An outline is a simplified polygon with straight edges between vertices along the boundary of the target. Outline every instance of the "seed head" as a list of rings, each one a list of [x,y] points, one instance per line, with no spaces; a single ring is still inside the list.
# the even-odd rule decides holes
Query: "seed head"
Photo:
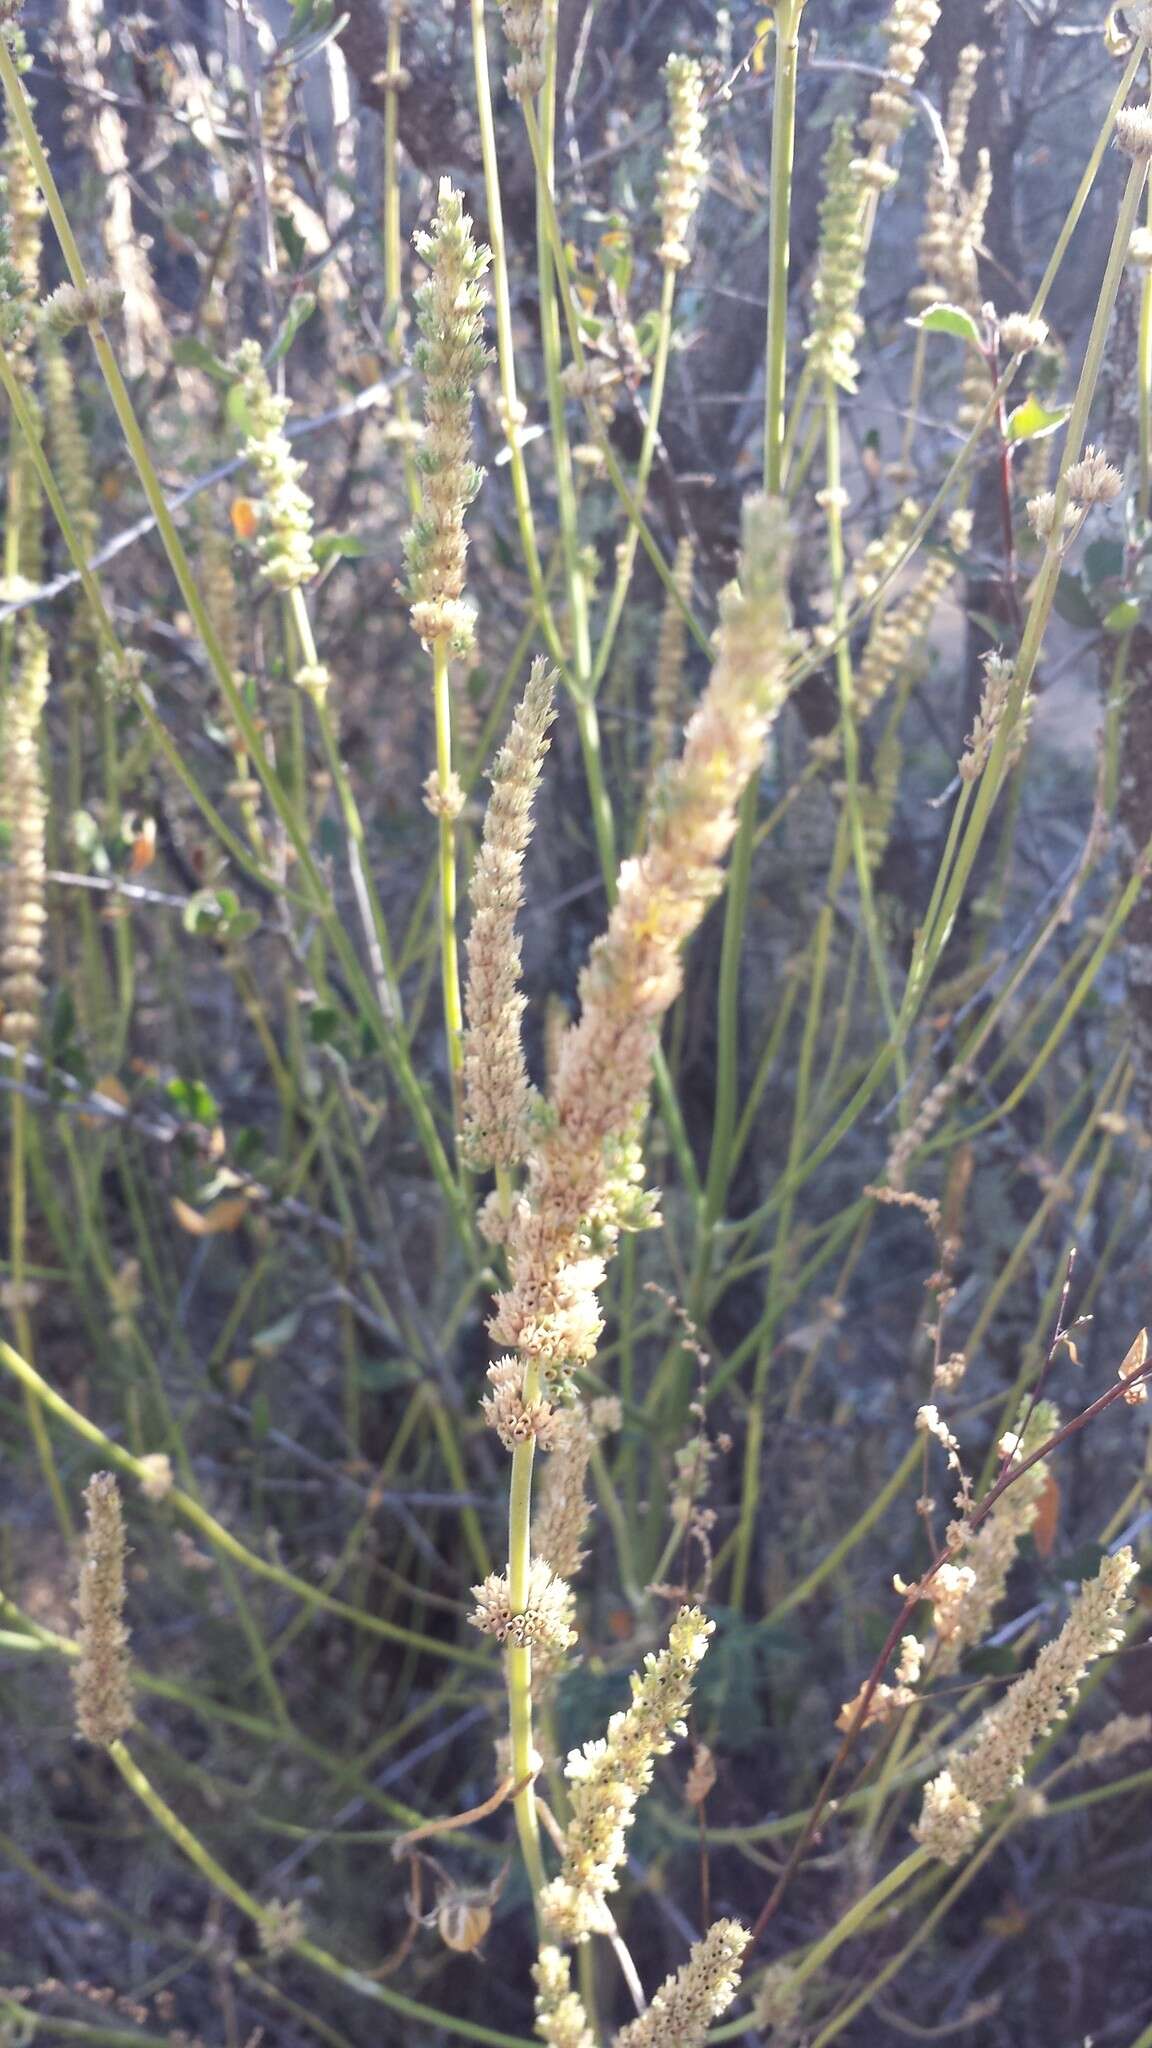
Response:
[[[646,2013],[616,2033],[613,2048],[701,2048],[711,2024],[730,2006],[738,1987],[741,1962],[751,1936],[733,1919],[714,1922],[702,1939],[693,1944],[687,1963],[658,1988]]]
[[[632,1674],[630,1707],[611,1716],[604,1740],[587,1743],[569,1754],[565,1772],[571,1786],[572,1816],[564,1833],[562,1872],[546,1886],[540,1901],[544,1924],[558,1939],[580,1943],[610,1924],[605,1896],[619,1887],[617,1873],[627,1856],[627,1836],[639,1799],[651,1782],[655,1758],[671,1751],[673,1737],[681,1732],[696,1670],[704,1655],[713,1626],[698,1609],[684,1607],[672,1623],[667,1648],[646,1658],[642,1674]]]
[[[257,545],[261,576],[272,588],[286,593],[314,578],[319,571],[312,548],[313,507],[300,482],[306,467],[293,457],[284,429],[290,410],[289,401],[273,392],[257,342],[248,339],[235,351],[231,363],[245,407],[249,428],[243,452],[258,474],[262,488]]]
[[[864,328],[858,309],[864,279],[863,222],[859,201],[851,121],[843,117],[836,121],[824,164],[825,190],[820,210],[820,240],[818,274],[812,289],[814,312],[812,328],[804,343],[816,368],[844,390],[856,391],[858,371],[855,345]]]
[[[127,1646],[129,1633],[122,1619],[125,1596],[124,1571],[126,1551],[120,1496],[114,1476],[98,1472],[85,1490],[87,1525],[76,1606],[81,1619],[80,1654],[73,1676],[78,1733],[91,1743],[106,1747],[122,1737],[134,1720]]]
[[[1118,113],[1115,126],[1115,139],[1120,150],[1136,160],[1152,159],[1152,107],[1146,106],[1125,107]]]
[[[443,177],[432,229],[414,235],[416,250],[429,267],[429,277],[416,294],[419,340],[413,357],[425,380],[425,441],[416,458],[423,477],[422,508],[405,540],[412,627],[426,644],[442,640],[454,654],[466,655],[474,642],[474,613],[462,597],[467,546],[463,515],[479,490],[482,474],[471,461],[471,423],[474,385],[489,356],[481,340],[485,294],[482,281],[491,253],[472,239],[472,220],[463,210],[463,196]]]
[[[1060,1634],[1043,1648],[1032,1668],[1015,1681],[1002,1700],[982,1717],[972,1740],[926,1788],[920,1820],[913,1833],[923,1846],[946,1863],[957,1863],[971,1849],[983,1828],[985,1814],[1021,1782],[1036,1744],[1066,1711],[1089,1667],[1124,1642],[1124,1630],[1116,1625],[1128,1606],[1127,1587],[1139,1568],[1129,1547],[1105,1558],[1096,1577],[1084,1583]]]
[[[1101,450],[1089,445],[1081,459],[1066,470],[1065,476],[1070,502],[1083,506],[1111,503],[1123,493],[1123,474],[1109,463]]]
[[[21,631],[19,666],[5,710],[5,773],[0,794],[0,815],[9,832],[8,866],[0,887],[0,1000],[3,1004],[3,1028],[10,1042],[22,1052],[31,1045],[37,1030],[45,924],[45,839],[47,804],[41,760],[41,722],[49,680],[47,639],[39,626],[28,622]]]
[[[524,1157],[530,1140],[529,1120],[532,1097],[520,1034],[525,1001],[520,989],[521,951],[516,925],[523,898],[523,864],[532,831],[532,812],[554,712],[555,674],[543,660],[536,660],[505,744],[496,757],[482,840],[471,883],[473,918],[468,940],[463,1058],[465,1148],[471,1165],[511,1167]]]
[[[661,198],[662,242],[659,251],[660,261],[673,269],[682,269],[690,262],[686,236],[699,204],[708,165],[701,148],[706,120],[702,109],[703,83],[701,67],[695,59],[673,53],[664,65],[664,77],[668,96],[670,137],[658,183]]]
[[[490,1574],[471,1590],[478,1605],[468,1617],[474,1627],[516,1647],[538,1647],[562,1653],[576,1641],[576,1632],[571,1624],[574,1603],[570,1587],[554,1574],[544,1559],[534,1558],[529,1566],[527,1603],[519,1613],[513,1610],[508,1573]]]
[[[1000,337],[1003,347],[1009,355],[1022,355],[1042,348],[1048,337],[1048,329],[1045,322],[1022,313],[1011,313],[1000,322]]]
[[[545,1944],[532,1971],[536,1984],[536,2032],[550,2048],[596,2048],[596,2039],[590,2027],[579,1995],[571,1988],[570,1958],[557,1947]]]
[[[500,0],[505,36],[518,54],[518,61],[505,71],[505,84],[510,96],[517,99],[527,99],[539,92],[545,81],[544,55],[546,32],[545,10],[541,0]]]

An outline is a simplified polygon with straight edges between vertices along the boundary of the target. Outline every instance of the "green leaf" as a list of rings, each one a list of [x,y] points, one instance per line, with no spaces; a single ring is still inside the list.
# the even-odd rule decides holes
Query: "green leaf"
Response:
[[[1054,598],[1054,607],[1060,617],[1070,624],[1083,628],[1094,629],[1099,625],[1098,615],[1085,593],[1079,578],[1067,572],[1062,572],[1059,577]]]
[[[329,533],[317,537],[313,543],[313,553],[316,560],[321,566],[333,559],[357,559],[367,556],[369,552],[368,544],[358,537],[350,534]]]
[[[238,435],[245,439],[251,438],[255,429],[255,423],[245,398],[242,385],[238,382],[232,384],[228,390],[225,401],[225,408],[230,425]]]
[[[1115,603],[1105,614],[1102,622],[1105,630],[1110,633],[1119,634],[1124,633],[1139,622],[1141,615],[1141,606],[1130,598]]]
[[[221,902],[215,891],[203,889],[191,896],[185,906],[182,916],[183,927],[186,932],[198,935],[210,933],[217,929],[222,919]]]
[[[1013,443],[1045,437],[1054,433],[1066,422],[1071,410],[1070,404],[1050,409],[1046,407],[1031,393],[1009,416],[1006,430],[1008,440]]]
[[[289,305],[285,319],[267,357],[267,367],[271,368],[286,356],[297,333],[316,310],[317,300],[315,293],[307,290],[296,294]]]
[[[215,1125],[219,1117],[218,1105],[213,1095],[204,1083],[197,1079],[186,1079],[177,1077],[168,1082],[166,1092],[174,1107],[185,1117],[195,1122],[210,1126]]]
[[[948,303],[941,303],[928,309],[914,325],[918,324],[924,331],[944,333],[963,340],[978,348],[982,345],[980,331],[974,318],[962,308]]]
[[[293,271],[298,272],[304,267],[307,252],[304,240],[291,217],[285,214],[276,214],[275,219],[276,230]]]
[[[221,384],[230,385],[233,380],[233,373],[205,344],[194,337],[186,337],[177,341],[172,347],[172,359],[178,366],[199,369]]]

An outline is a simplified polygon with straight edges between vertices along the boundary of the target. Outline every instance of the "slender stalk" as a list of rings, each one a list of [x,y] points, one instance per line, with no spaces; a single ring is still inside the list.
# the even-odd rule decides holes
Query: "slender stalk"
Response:
[[[166,1504],[205,1537],[213,1546],[260,1577],[281,1586],[309,1605],[339,1616],[370,1633],[409,1645],[430,1655],[482,1669],[488,1668],[489,1660],[480,1653],[400,1626],[331,1596],[248,1548],[195,1499],[176,1486],[166,1495]],[[105,1459],[140,1482],[148,1476],[145,1466],[60,1396],[22,1356],[0,1339],[0,1364],[23,1387],[30,1390],[41,1407],[87,1442],[96,1446]]]
[[[565,655],[546,592],[521,441],[523,410],[517,391],[510,291],[497,147],[488,63],[484,0],[470,0],[474,76],[488,218],[487,237],[492,256],[492,295],[497,327],[497,363],[504,428],[518,527],[536,615],[556,663],[566,669]]]
[[[772,494],[781,493],[787,356],[789,229],[792,193],[799,22],[805,0],[775,0],[775,71],[769,201],[770,235],[765,384],[764,487]],[[704,1211],[705,1229],[713,1229],[721,1214],[730,1182],[739,1077],[740,969],[757,826],[758,790],[754,780],[744,793],[730,867],[717,994],[716,1092]]]
[[[109,1754],[121,1776],[160,1828],[209,1884],[258,1926],[267,1920],[267,1912],[257,1899],[233,1878],[161,1796],[122,1740],[110,1746]],[[353,1992],[403,2015],[406,2019],[460,2037],[491,2044],[493,2048],[531,2048],[524,2040],[428,2007],[391,1989],[386,1983],[342,1963],[322,1947],[302,1936],[286,1941],[291,1952]]]
[[[514,1802],[518,1836],[535,1904],[546,1884],[536,1804],[532,1709],[532,1649],[513,1645],[506,1653],[506,1679],[508,1696],[512,1776],[518,1787]],[[535,1438],[531,1435],[513,1451],[509,1496],[509,1597],[512,1613],[521,1613],[528,1607],[532,1488]],[[526,1362],[522,1395],[526,1405],[538,1399],[540,1390],[539,1367],[535,1360]]]
[[[677,275],[675,267],[666,263],[663,268],[657,332],[642,442],[634,480],[635,503],[643,505],[657,442],[672,338],[672,317]],[[618,548],[616,577],[597,648],[591,683],[594,693],[608,667],[630,589],[639,538],[638,522],[630,513],[626,533]]]
[[[561,380],[561,340],[554,271],[550,253],[548,225],[555,203],[554,122],[556,79],[556,12],[554,3],[547,8],[548,22],[545,43],[545,77],[539,100],[536,210],[537,214],[537,274],[540,305],[540,336],[551,433],[552,474],[555,486],[569,626],[572,642],[568,674],[571,688],[580,698],[592,693],[590,632],[587,575],[582,555],[574,474],[566,417],[566,397]]]
[[[437,775],[441,804],[438,819],[438,923],[440,942],[442,997],[447,1050],[457,1121],[459,1127],[463,1065],[463,1011],[457,947],[457,869],[455,819],[451,810],[452,768],[451,701],[447,650],[442,640],[435,641],[433,649],[433,694]]]
[[[765,363],[765,405],[763,475],[765,491],[778,495],[782,488],[788,329],[788,271],[800,21],[805,0],[775,0],[774,79],[770,191],[769,287]]]
[[[27,1205],[26,1188],[27,1146],[27,1100],[22,1091],[23,1055],[16,1057],[14,1076],[16,1087],[11,1100],[9,1253],[12,1296],[12,1325],[20,1348],[32,1356],[32,1329],[25,1291],[28,1284],[26,1256]],[[25,1416],[43,1476],[51,1496],[58,1523],[66,1542],[72,1542],[74,1525],[41,1407],[30,1387],[24,1387]]]
[[[831,378],[825,378],[826,525],[828,544],[833,624],[836,635],[835,655],[846,785],[846,804],[861,909],[872,966],[890,1037],[896,1042],[897,1073],[902,1086],[905,1076],[905,1065],[877,918],[868,852],[864,839],[859,782],[859,747],[853,704],[853,680],[851,651],[844,627],[846,563],[843,534],[839,399]]]

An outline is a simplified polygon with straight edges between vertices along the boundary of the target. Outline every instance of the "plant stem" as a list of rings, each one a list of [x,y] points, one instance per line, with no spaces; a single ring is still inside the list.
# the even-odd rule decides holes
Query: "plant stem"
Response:
[[[508,1696],[512,1777],[519,1788],[514,1799],[518,1835],[535,1905],[545,1882],[536,1803],[532,1708],[532,1649],[513,1645],[506,1653],[506,1675]],[[535,1438],[531,1434],[512,1454],[509,1494],[509,1605],[516,1615],[527,1610],[531,1551],[531,1507]],[[529,1358],[524,1371],[523,1398],[526,1407],[539,1398],[540,1376],[537,1362]]]
[[[438,911],[443,1011],[449,1067],[458,1129],[462,1111],[463,1040],[463,1015],[456,932],[457,902],[457,880],[455,820],[451,810],[452,774],[451,703],[447,650],[440,639],[433,645],[433,692],[437,777],[441,806],[438,817]]]
[[[799,26],[804,0],[775,0],[774,80],[770,188],[769,292],[766,339],[763,479],[765,491],[778,496],[782,490],[788,327],[788,279],[792,177],[794,153]]]

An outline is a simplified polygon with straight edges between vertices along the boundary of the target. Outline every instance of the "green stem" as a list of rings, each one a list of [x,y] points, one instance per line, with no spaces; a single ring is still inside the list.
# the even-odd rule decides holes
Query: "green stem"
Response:
[[[763,477],[765,490],[776,496],[782,491],[788,327],[788,278],[792,174],[793,169],[800,18],[805,0],[775,0],[775,58],[770,186],[769,290],[765,358],[765,407]]]
[[[553,659],[564,667],[564,651],[547,598],[533,518],[530,493],[521,441],[522,407],[517,393],[510,291],[495,129],[488,64],[484,0],[470,0],[474,76],[488,218],[488,240],[492,256],[492,294],[497,326],[497,363],[505,437],[522,551],[529,577],[534,607]]]
[[[161,1796],[123,1743],[118,1741],[110,1745],[109,1754],[124,1780],[160,1828],[215,1891],[219,1892],[259,1927],[266,1923],[267,1913],[255,1897],[231,1877]],[[390,1989],[388,1985],[346,1965],[309,1939],[300,1937],[286,1943],[290,1951],[355,1993],[383,2005],[426,2027],[503,2048],[531,2048],[519,2037],[513,2037],[468,2020],[433,2009]]]
[[[831,378],[825,378],[826,519],[837,676],[846,785],[846,802],[860,904],[873,971],[882,1004],[889,1035],[896,1045],[897,1076],[902,1086],[907,1075],[877,918],[868,851],[864,837],[859,784],[859,746],[853,704],[852,652],[844,626],[845,610],[844,591],[846,571],[841,502],[842,483],[838,392]]]
[[[335,1614],[367,1632],[409,1645],[430,1655],[487,1670],[489,1660],[481,1653],[399,1626],[335,1598],[247,1548],[192,1497],[176,1486],[166,1495],[166,1504],[194,1527],[218,1550],[259,1576],[281,1586],[309,1605]],[[30,1389],[43,1408],[100,1451],[105,1459],[140,1482],[148,1475],[141,1463],[60,1396],[26,1360],[0,1339],[0,1363],[25,1389]]]
[[[9,1248],[10,1252],[10,1283],[14,1294],[13,1325],[19,1345],[32,1355],[32,1328],[24,1293],[26,1285],[27,1167],[27,1101],[22,1091],[24,1055],[16,1055],[11,1127]],[[40,1404],[30,1389],[24,1388],[25,1415],[43,1476],[53,1502],[59,1528],[69,1545],[74,1537],[74,1525]]]
[[[635,503],[643,503],[654,457],[663,402],[672,336],[672,315],[677,275],[674,266],[664,265],[651,380],[642,442],[634,482]],[[594,663],[591,688],[595,692],[607,669],[630,588],[639,538],[637,520],[630,515],[626,534],[618,550],[616,576]]]
[[[438,903],[443,1011],[450,1073],[458,1127],[460,1122],[463,1067],[463,1015],[456,932],[457,904],[457,877],[455,821],[451,808],[452,780],[451,705],[447,649],[439,638],[433,645],[433,691],[437,779],[441,804],[438,819]]]

